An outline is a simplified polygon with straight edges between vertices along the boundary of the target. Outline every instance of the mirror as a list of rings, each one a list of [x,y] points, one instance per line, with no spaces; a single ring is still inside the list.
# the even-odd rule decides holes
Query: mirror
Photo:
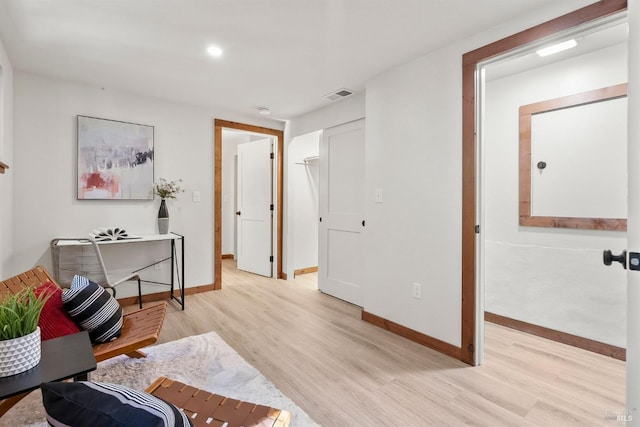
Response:
[[[520,107],[520,196],[519,205],[520,225],[529,226],[625,231],[626,227],[627,195],[627,84],[622,84],[526,105]]]

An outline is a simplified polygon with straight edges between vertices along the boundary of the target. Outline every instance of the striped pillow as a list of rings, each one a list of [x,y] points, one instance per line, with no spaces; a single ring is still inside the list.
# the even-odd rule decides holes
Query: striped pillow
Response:
[[[121,385],[93,382],[49,382],[41,385],[43,403],[46,412],[49,425],[56,426],[93,427],[129,426],[134,427],[174,427],[192,426],[191,422],[185,414],[173,405],[148,393],[137,391]]]
[[[83,329],[88,331],[92,342],[97,343],[102,343],[110,341],[120,336],[123,322],[122,310],[118,302],[109,293],[106,289],[82,276],[77,275],[73,278],[70,289],[63,290],[62,299],[64,307],[72,319]]]

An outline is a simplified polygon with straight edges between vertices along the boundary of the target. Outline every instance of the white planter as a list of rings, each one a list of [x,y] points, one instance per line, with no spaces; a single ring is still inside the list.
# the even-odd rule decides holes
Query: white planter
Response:
[[[40,363],[41,353],[40,329],[38,326],[35,331],[25,336],[9,340],[4,340],[0,341],[0,377],[4,377],[14,375],[28,370]]]

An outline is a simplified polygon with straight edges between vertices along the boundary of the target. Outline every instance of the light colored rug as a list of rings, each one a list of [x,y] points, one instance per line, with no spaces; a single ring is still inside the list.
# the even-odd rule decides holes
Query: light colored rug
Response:
[[[248,401],[286,410],[292,413],[291,427],[319,426],[308,415],[291,400],[282,393],[257,370],[247,362],[230,347],[214,331],[204,334],[146,348],[147,357],[143,359],[131,359],[125,356],[121,356],[99,363],[97,370],[91,374],[91,380],[125,385],[138,390],[145,390],[158,376],[165,376],[191,385],[195,387],[236,399]],[[0,426],[47,426],[39,390],[33,392],[0,418]]]

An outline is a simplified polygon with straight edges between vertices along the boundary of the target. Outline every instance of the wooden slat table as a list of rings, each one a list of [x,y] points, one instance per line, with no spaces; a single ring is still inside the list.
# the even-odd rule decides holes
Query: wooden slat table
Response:
[[[211,393],[165,377],[158,377],[145,391],[173,404],[184,411],[190,418],[195,427],[222,427],[225,423],[229,427],[288,427],[292,415],[287,411],[242,401]]]

